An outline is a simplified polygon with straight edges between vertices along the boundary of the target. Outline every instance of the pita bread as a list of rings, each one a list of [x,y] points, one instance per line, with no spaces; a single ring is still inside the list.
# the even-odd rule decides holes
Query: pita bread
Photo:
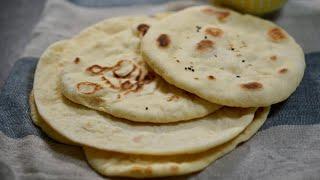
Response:
[[[41,117],[38,112],[34,99],[33,92],[31,92],[29,97],[29,101],[31,118],[34,124],[39,127],[51,138],[61,143],[67,144],[70,145],[76,145],[76,144],[64,137],[52,129]]]
[[[64,69],[61,77],[62,93],[69,99],[74,102],[96,110],[106,112],[116,117],[123,118],[134,121],[142,122],[163,123],[174,122],[193,119],[205,116],[220,108],[222,106],[210,103],[175,87],[165,82],[148,67],[141,56],[140,47],[140,37],[144,35],[152,24],[156,22],[156,19],[145,17],[119,17],[107,20],[92,26],[70,40],[62,56]]]
[[[143,38],[142,43],[142,51],[150,67],[168,82],[187,91],[195,94],[213,103],[235,107],[264,107],[284,100],[295,91],[303,76],[305,67],[304,55],[302,49],[288,33],[273,23],[250,15],[242,15],[233,11],[209,6],[199,6],[185,9],[166,18],[154,24]]]
[[[249,139],[262,125],[266,120],[270,107],[266,108],[260,108],[255,114],[253,122],[242,132],[236,137],[230,141],[219,146],[204,152],[194,154],[182,155],[160,156],[136,155],[119,153],[99,150],[93,148],[85,147],[83,148],[88,161],[92,168],[103,175],[110,176],[120,176],[140,178],[169,176],[186,174],[198,171],[204,168],[217,159],[235,149],[237,145]],[[74,145],[74,143],[70,141],[55,131],[48,125],[45,122],[38,113],[34,101],[32,93],[31,92],[30,99],[31,113],[33,122],[52,138],[60,142],[67,144]]]
[[[247,140],[254,135],[266,120],[270,108],[260,108],[257,112],[253,121],[242,133],[233,139],[217,147],[210,149],[207,151],[199,153],[184,155],[158,156],[134,155],[108,152],[84,147],[84,150],[88,161],[92,168],[103,175],[110,176],[121,176],[139,178],[157,177],[181,175],[199,171],[207,167],[214,161],[228,153],[237,147],[241,143]]]
[[[41,57],[37,66],[34,79],[34,95],[36,104],[40,115],[45,120],[47,124],[60,134],[75,143],[104,150],[135,154],[165,155],[187,153],[194,153],[204,151],[229,141],[243,131],[252,121],[256,108],[231,108],[225,107],[205,117],[195,120],[176,123],[163,124],[137,123],[113,117],[105,113],[102,113],[71,102],[61,94],[61,88],[59,85],[59,74],[63,67],[60,60],[63,53],[64,49],[68,42],[64,41],[53,44],[47,49]]]

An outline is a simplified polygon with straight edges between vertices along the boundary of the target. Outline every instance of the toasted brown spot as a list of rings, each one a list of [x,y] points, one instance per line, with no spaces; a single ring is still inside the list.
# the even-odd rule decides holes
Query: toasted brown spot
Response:
[[[179,169],[180,168],[176,165],[172,165],[171,167],[170,165],[170,171],[173,173],[178,173]]]
[[[121,95],[119,93],[117,96],[117,99],[120,99],[121,97]]]
[[[213,48],[214,42],[210,40],[201,40],[201,41],[197,43],[197,45],[196,49],[200,51],[205,51],[210,49]]]
[[[139,81],[137,82],[132,86],[134,87],[124,93],[124,95],[126,95],[132,92],[136,93],[137,92],[138,92],[143,89],[144,82],[143,81]]]
[[[115,70],[116,70],[120,69],[123,63],[129,63],[133,64],[132,61],[128,60],[120,60],[113,66],[109,68]]]
[[[287,72],[289,70],[285,68],[283,68],[279,70],[278,73],[283,74]]]
[[[131,172],[134,174],[142,174],[143,172],[143,171],[142,167],[138,166],[134,166],[131,168]]]
[[[261,89],[263,86],[261,83],[257,82],[251,82],[249,83],[241,84],[241,87],[245,89],[253,90],[257,89]]]
[[[118,62],[117,63],[117,64],[111,67],[105,67],[103,68],[108,68],[108,70],[112,70],[114,77],[118,78],[119,85],[117,84],[113,84],[113,81],[111,81],[102,75],[101,80],[105,82],[106,84],[110,85],[110,88],[115,89],[122,91],[121,95],[126,95],[132,92],[138,92],[143,89],[143,86],[152,82],[156,77],[155,73],[151,71],[148,71],[141,67],[136,64],[133,64],[133,68],[129,70],[127,70],[128,72],[123,71],[122,73],[121,70],[121,64],[128,60],[122,60]],[[133,71],[139,73],[137,74],[132,74]],[[123,78],[129,78],[127,79],[123,81],[122,82]],[[134,84],[131,80],[135,80]]]
[[[142,73],[143,73],[141,69],[139,69],[138,74],[135,79],[137,81],[143,80],[142,79]]]
[[[144,36],[147,32],[150,27],[149,25],[145,24],[141,24],[137,26],[137,29],[142,36]]]
[[[128,62],[128,60],[119,60],[115,65],[110,68],[114,68],[112,69],[116,70],[118,69],[121,68],[121,66],[124,62]],[[129,62],[130,62],[130,61],[129,60]]]
[[[136,66],[137,65],[133,64],[133,69],[131,69],[131,71],[124,75],[121,75],[116,72],[118,70],[121,68],[122,63],[127,62],[133,63],[131,61],[127,60],[121,60],[117,62],[114,66],[108,67],[106,66],[104,67],[96,64],[91,66],[86,69],[89,73],[95,74],[99,74],[106,70],[112,70],[112,71],[114,75],[114,76],[119,77],[126,77],[128,76],[135,70]]]
[[[194,79],[196,80],[200,79],[196,77]]]
[[[180,63],[180,61],[178,60],[175,61],[178,63]]]
[[[269,58],[273,61],[276,61],[277,60],[277,56],[275,55],[274,55]]]
[[[155,79],[156,75],[152,72],[148,72],[144,78],[143,80],[144,84],[149,84],[150,83]]]
[[[230,12],[226,11],[218,11],[211,8],[204,8],[206,9],[202,9],[202,13],[203,12],[209,15],[215,15],[218,19],[220,21],[224,21],[230,14]]]
[[[215,80],[216,78],[214,76],[210,75],[208,77],[209,80]]]
[[[226,11],[219,11],[221,12],[216,12],[216,17],[217,15],[218,20],[223,21],[230,15],[230,12]]]
[[[158,45],[161,47],[167,47],[170,43],[170,39],[168,35],[166,34],[161,34],[157,39]]]
[[[97,97],[93,97],[91,98],[90,98],[88,103],[91,105],[95,105],[93,106],[98,105],[99,105],[104,102],[103,100]]]
[[[210,28],[206,28],[205,33],[209,35],[211,35],[217,37],[221,37],[223,35],[223,31],[221,29],[213,27],[208,27]]]
[[[78,57],[77,56],[74,60],[74,63],[77,64],[80,62],[80,58]]]
[[[277,42],[282,40],[286,38],[285,34],[283,33],[281,29],[277,28],[273,28],[269,30],[268,33],[268,34],[272,41],[273,41]]]
[[[110,85],[110,88],[115,89],[120,89],[120,87],[118,87],[115,85],[109,80],[103,76],[104,77],[101,77],[102,80],[106,82],[106,84]]]
[[[90,82],[81,82],[76,85],[78,91],[83,94],[92,94],[102,89],[102,88],[99,84]]]
[[[152,168],[153,167],[150,166],[146,167],[146,168],[144,172],[145,172],[145,174],[151,175],[153,173]]]
[[[113,73],[114,77],[119,78],[126,78],[130,76],[136,69],[137,67],[136,65],[132,63],[133,66],[131,70],[125,74],[121,74],[118,72],[121,68],[121,65],[125,62],[130,62],[131,64],[131,61],[123,60],[119,61],[113,68],[112,73]]]
[[[121,84],[121,90],[125,90],[129,89],[133,87],[133,83],[132,85],[130,81],[125,81],[125,82]]]
[[[170,96],[167,100],[169,102],[174,100],[178,100],[179,98],[179,96],[175,95]]]
[[[93,65],[89,67],[85,70],[88,71],[90,73],[95,74],[99,74],[105,70],[106,68],[99,65]]]
[[[143,136],[141,135],[139,136],[137,136],[133,138],[133,141],[137,143],[138,143],[142,140]]]

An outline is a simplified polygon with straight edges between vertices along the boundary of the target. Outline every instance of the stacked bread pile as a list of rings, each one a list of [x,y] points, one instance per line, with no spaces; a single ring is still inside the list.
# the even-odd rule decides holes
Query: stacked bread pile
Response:
[[[229,10],[206,6],[189,8],[173,14],[150,17],[146,16],[119,17],[106,20],[86,29],[71,39],[61,41],[49,46],[40,59],[35,74],[33,94],[30,99],[34,121],[51,137],[63,143],[83,146],[87,159],[93,169],[106,176],[121,176],[141,178],[180,175],[202,170],[216,159],[231,151],[240,143],[250,138],[261,126],[266,119],[270,105],[285,100],[296,89],[302,78],[305,66],[303,52],[291,36],[273,23],[248,15],[243,15]]]

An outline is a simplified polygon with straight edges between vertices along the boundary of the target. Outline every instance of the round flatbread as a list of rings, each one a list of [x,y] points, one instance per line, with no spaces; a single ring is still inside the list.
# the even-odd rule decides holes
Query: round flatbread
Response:
[[[66,97],[74,102],[84,105],[93,109],[106,112],[116,117],[123,118],[134,121],[142,122],[163,123],[182,121],[202,117],[211,113],[221,107],[177,88],[165,82],[148,67],[141,56],[140,47],[140,38],[146,33],[148,29],[156,20],[148,17],[121,17],[107,20],[90,27],[69,41],[62,57],[64,69],[61,78],[62,92]]]
[[[120,176],[142,178],[182,175],[202,170],[214,161],[228,153],[237,147],[237,145],[247,140],[254,135],[266,120],[270,108],[259,108],[253,121],[242,133],[230,141],[204,152],[194,154],[182,155],[160,156],[133,155],[118,153],[112,153],[91,148],[84,147],[84,151],[88,161],[92,168],[103,175],[110,176]]]
[[[267,106],[285,100],[297,87],[302,79],[305,67],[305,63],[303,51],[290,35],[273,23],[250,15],[242,15],[233,11],[209,6],[198,6],[189,8],[167,17],[159,22],[154,24],[143,38],[142,43],[142,51],[150,67],[168,82],[187,91],[195,94],[211,102],[234,107],[256,107]]]
[[[158,156],[136,155],[112,152],[99,150],[87,147],[83,148],[88,161],[92,168],[103,175],[110,176],[120,176],[140,178],[169,176],[186,174],[198,171],[204,168],[217,159],[235,149],[237,145],[249,139],[262,125],[266,120],[270,107],[266,108],[260,108],[255,114],[253,122],[240,134],[232,140],[212,149],[204,152],[188,155]],[[41,117],[38,113],[31,93],[30,99],[31,113],[32,119],[44,132],[57,141],[73,145],[75,144],[62,136],[51,128]]]
[[[183,153],[194,153],[207,150],[228,141],[236,136],[244,130],[252,121],[256,108],[231,108],[225,107],[205,117],[195,120],[176,123],[163,124],[141,123],[137,123],[113,117],[106,113],[102,113],[71,102],[61,94],[61,88],[59,85],[59,74],[63,68],[60,60],[64,50],[64,46],[69,42],[63,41],[50,46],[41,57],[36,69],[33,89],[35,100],[39,113],[49,126],[62,135],[76,143],[100,149],[126,153],[139,154],[164,155]]]
[[[57,132],[52,129],[41,117],[38,112],[34,99],[33,92],[31,92],[29,98],[29,102],[31,118],[34,124],[39,127],[51,138],[61,143],[67,144],[70,145],[76,145],[76,144],[64,137]]]

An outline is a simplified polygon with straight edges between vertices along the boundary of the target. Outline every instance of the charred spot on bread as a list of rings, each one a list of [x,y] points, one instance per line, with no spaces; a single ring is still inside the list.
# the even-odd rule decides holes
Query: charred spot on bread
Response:
[[[96,83],[88,82],[81,82],[76,85],[77,89],[80,93],[90,95],[88,94],[93,94],[98,91],[102,89],[102,86]]]
[[[171,41],[168,35],[166,34],[161,34],[157,39],[158,46],[163,48],[168,47]]]
[[[260,83],[258,82],[251,82],[247,83],[241,84],[241,86],[243,89],[254,90],[260,89],[264,86]]]
[[[206,27],[205,34],[206,34],[216,37],[221,37],[223,34],[223,30],[222,30],[219,28],[212,27],[208,27],[207,29]],[[205,39],[207,39],[206,37]]]
[[[213,75],[209,75],[208,78],[210,80],[215,80],[216,79]]]
[[[283,74],[287,72],[289,70],[287,68],[283,68],[278,71],[279,74]]]
[[[150,27],[149,25],[145,24],[139,24],[137,27],[137,29],[140,35],[141,34],[143,36],[146,34]]]
[[[73,62],[76,64],[79,64],[80,62],[80,58],[78,57],[76,57]]]
[[[206,40],[205,38],[205,40],[201,40],[201,41],[197,43],[196,48],[197,50],[202,52],[205,51],[206,51],[213,48],[214,44],[214,42],[210,40]]]
[[[287,38],[286,37],[286,36],[283,31],[279,28],[273,28],[268,31],[268,35],[272,41],[277,42],[281,41]]]

